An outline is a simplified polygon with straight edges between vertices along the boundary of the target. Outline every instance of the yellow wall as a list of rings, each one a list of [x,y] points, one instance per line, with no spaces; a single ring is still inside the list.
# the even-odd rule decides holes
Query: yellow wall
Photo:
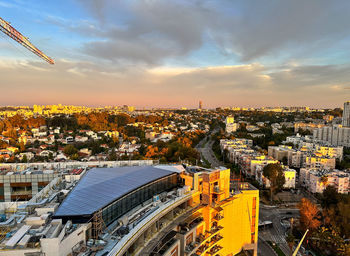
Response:
[[[204,235],[206,230],[210,230],[215,220],[213,218],[218,212],[218,207],[224,209],[219,213],[223,214],[224,218],[217,221],[218,225],[224,228],[218,232],[224,237],[223,239],[216,243],[224,248],[219,251],[219,255],[234,255],[238,253],[244,248],[249,248],[257,250],[258,230],[259,202],[259,190],[244,190],[230,198],[230,169],[206,173],[202,173],[202,179],[200,179],[203,183],[203,188],[206,187],[203,192],[199,191],[194,195],[193,201],[199,201],[199,195],[202,194],[202,207],[197,210],[195,214],[200,213],[204,220],[205,230],[202,231]],[[214,193],[213,186],[218,183],[220,190],[220,194]],[[255,197],[255,222],[253,219],[253,201]],[[218,198],[216,204],[213,199],[213,194],[216,194]],[[189,184],[191,179],[186,179]],[[254,240],[252,243],[252,232]],[[205,194],[209,192],[209,196]]]

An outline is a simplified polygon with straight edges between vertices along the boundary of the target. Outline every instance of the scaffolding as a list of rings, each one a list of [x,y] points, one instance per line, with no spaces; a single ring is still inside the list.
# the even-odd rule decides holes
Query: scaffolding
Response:
[[[11,228],[7,226],[3,226],[5,227],[0,227],[0,242],[2,242],[6,236],[8,232],[9,233],[11,230]]]
[[[92,238],[94,239],[98,239],[100,234],[101,234],[105,227],[105,224],[102,215],[102,210],[99,210],[94,214],[92,222]]]

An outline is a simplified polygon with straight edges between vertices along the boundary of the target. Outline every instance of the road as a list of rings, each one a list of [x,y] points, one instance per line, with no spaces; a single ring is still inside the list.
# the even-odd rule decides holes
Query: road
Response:
[[[267,242],[260,238],[258,238],[258,255],[261,256],[272,256],[276,255],[277,256],[277,253],[273,250],[271,246],[268,245]]]
[[[268,220],[273,222],[273,228],[268,229],[264,230],[259,230],[259,238],[265,241],[271,241],[277,244],[284,253],[286,255],[292,255],[288,245],[286,241],[286,228],[282,227],[281,220],[286,217],[299,217],[299,209],[282,209],[275,207],[269,207],[261,205],[259,210],[260,214],[259,219],[260,221],[264,221]]]
[[[216,133],[217,131],[218,133],[218,129],[214,129],[211,134],[208,135],[197,144],[196,149],[200,152],[201,158],[205,163],[205,159],[206,160],[210,163],[211,167],[216,168],[214,167],[224,166],[224,164],[216,158],[216,157],[212,149],[212,144],[213,146],[214,141],[211,140],[211,135]],[[208,139],[209,137],[209,141]]]

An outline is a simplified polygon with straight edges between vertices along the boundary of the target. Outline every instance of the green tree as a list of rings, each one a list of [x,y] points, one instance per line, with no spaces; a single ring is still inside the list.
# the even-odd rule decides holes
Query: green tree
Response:
[[[77,153],[79,151],[72,145],[68,145],[64,147],[64,153],[70,156],[71,156]]]
[[[28,161],[27,155],[23,155],[22,161],[23,163],[27,163]]]
[[[108,157],[108,160],[111,161],[116,161],[117,160],[117,156],[115,151],[115,147],[114,149],[113,147]]]
[[[327,186],[325,190],[323,192],[321,200],[321,204],[323,208],[328,208],[333,205],[337,205],[338,201],[338,194],[336,188],[333,186]]]
[[[278,163],[273,163],[275,164],[270,164],[266,165],[263,169],[263,174],[270,182],[270,190],[271,202],[273,198],[273,194],[277,191],[283,188],[284,183],[285,185],[285,180],[284,173],[283,173],[281,165]]]

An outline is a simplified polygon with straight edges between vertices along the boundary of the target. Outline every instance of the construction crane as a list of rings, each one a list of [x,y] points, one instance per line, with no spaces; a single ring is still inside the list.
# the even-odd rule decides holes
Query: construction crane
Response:
[[[50,64],[54,64],[54,60],[49,57],[42,52],[37,48],[25,37],[18,31],[10,25],[10,23],[4,20],[0,17],[0,30],[5,34],[26,48]]]

